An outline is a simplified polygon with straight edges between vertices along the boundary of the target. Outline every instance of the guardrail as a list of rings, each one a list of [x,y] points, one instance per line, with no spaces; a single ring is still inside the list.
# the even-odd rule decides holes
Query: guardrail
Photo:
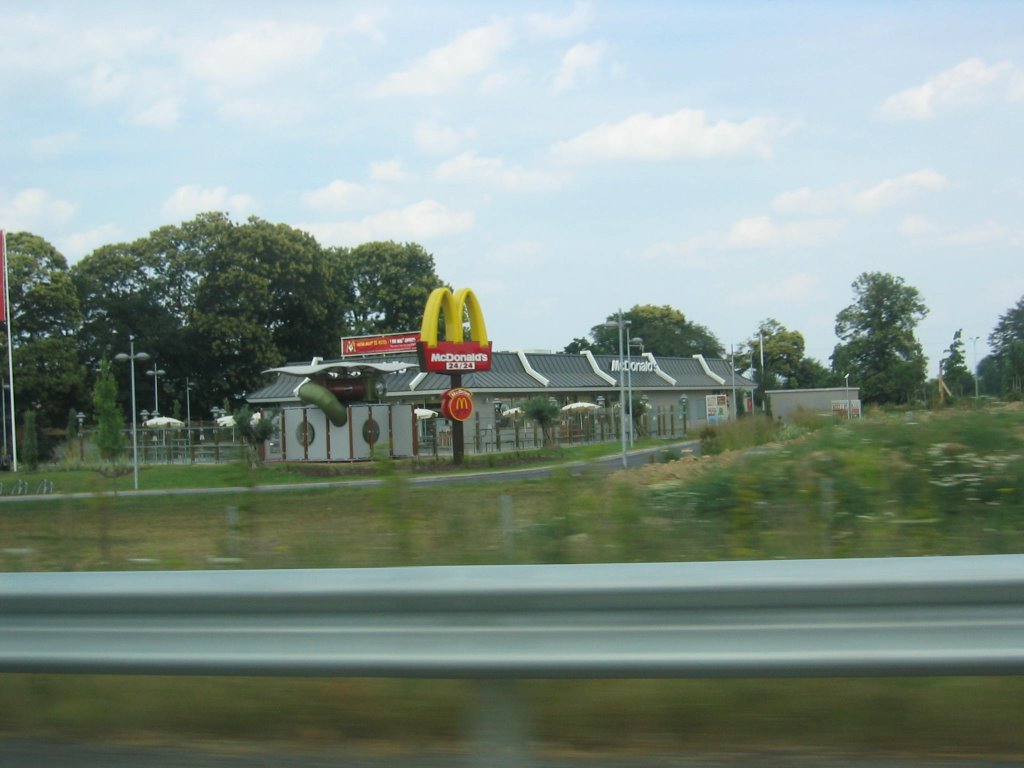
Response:
[[[663,677],[1015,674],[1024,673],[1024,555],[841,560],[538,566],[430,567],[382,569],[81,573],[11,573],[0,575],[0,671],[275,675],[410,676],[434,678]]]

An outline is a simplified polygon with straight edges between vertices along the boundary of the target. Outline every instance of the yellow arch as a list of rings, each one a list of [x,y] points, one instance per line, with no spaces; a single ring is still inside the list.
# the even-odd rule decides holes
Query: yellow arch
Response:
[[[448,287],[435,289],[429,296],[423,317],[420,336],[422,341],[431,346],[436,345],[438,340],[440,318],[443,312],[446,332],[446,340],[452,342],[463,342],[463,311],[468,312],[471,340],[483,345],[488,345],[486,326],[480,304],[472,290],[468,288],[461,288],[453,294]]]

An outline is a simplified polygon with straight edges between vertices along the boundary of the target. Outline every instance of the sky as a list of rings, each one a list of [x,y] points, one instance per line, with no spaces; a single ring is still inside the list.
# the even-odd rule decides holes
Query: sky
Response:
[[[918,290],[930,313],[917,328],[933,376],[957,329],[963,329],[968,366],[988,353],[988,334],[1024,291],[1024,2],[914,2],[669,2],[596,0],[535,2],[151,2],[4,0],[0,55],[0,228],[42,235],[73,264],[101,245],[128,242],[215,209],[241,222],[252,216],[309,231],[323,246],[353,246],[376,239],[420,243],[431,253],[442,280],[477,293],[495,349],[558,350],[616,312],[639,304],[670,305],[738,350],[769,317],[804,335],[808,355],[828,365],[837,313],[855,301],[852,283],[862,272],[890,272]]]

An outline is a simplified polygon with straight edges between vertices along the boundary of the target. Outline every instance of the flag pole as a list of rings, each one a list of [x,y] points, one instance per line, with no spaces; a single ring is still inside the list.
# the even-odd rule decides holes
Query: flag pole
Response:
[[[17,440],[15,406],[15,395],[13,375],[13,351],[12,332],[10,318],[10,309],[6,231],[2,231],[2,250],[0,250],[0,258],[3,268],[3,319],[6,327],[7,341],[7,352],[9,395],[11,422],[12,471],[17,472],[18,468],[17,459]]]

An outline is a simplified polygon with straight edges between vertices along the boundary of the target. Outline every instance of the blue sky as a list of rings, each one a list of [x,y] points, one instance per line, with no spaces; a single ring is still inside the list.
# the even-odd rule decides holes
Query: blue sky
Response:
[[[5,1],[0,81],[7,117],[0,121],[0,228],[43,235],[73,263],[99,245],[128,241],[206,210],[223,210],[239,221],[251,215],[309,230],[323,245],[353,245],[373,239],[420,242],[433,254],[442,279],[477,291],[497,349],[559,349],[621,307],[669,304],[712,330],[727,348],[751,337],[766,317],[805,334],[808,354],[828,364],[836,314],[854,300],[851,284],[862,271],[890,271],[918,289],[931,312],[918,328],[933,374],[956,329],[963,327],[969,364],[987,352],[987,335],[1024,293],[1024,4],[1016,2],[443,2],[56,2]]]

